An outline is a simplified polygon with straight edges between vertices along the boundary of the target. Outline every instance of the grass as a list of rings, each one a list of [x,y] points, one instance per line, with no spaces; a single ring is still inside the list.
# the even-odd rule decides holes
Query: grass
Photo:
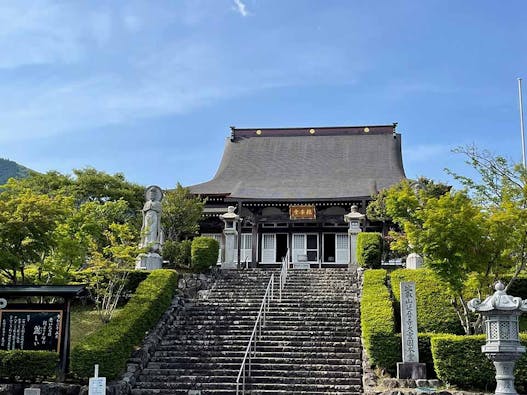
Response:
[[[71,347],[75,346],[82,338],[92,333],[100,328],[104,325],[100,319],[97,311],[94,306],[82,306],[73,306],[71,312]],[[114,318],[120,312],[121,308],[117,308],[114,313]]]

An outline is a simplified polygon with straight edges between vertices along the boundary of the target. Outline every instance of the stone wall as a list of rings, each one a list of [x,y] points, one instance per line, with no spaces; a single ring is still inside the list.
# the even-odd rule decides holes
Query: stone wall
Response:
[[[219,270],[213,269],[208,274],[200,273],[181,274],[178,283],[178,291],[169,307],[153,330],[146,335],[140,348],[135,351],[127,363],[126,371],[120,381],[108,383],[106,395],[130,395],[131,389],[142,370],[147,365],[168,329],[183,312],[193,298],[207,298],[210,291],[221,274]],[[6,384],[0,384],[0,395],[23,395],[24,388],[41,388],[41,395],[88,395],[88,385],[61,383],[45,383],[25,384],[20,383]]]

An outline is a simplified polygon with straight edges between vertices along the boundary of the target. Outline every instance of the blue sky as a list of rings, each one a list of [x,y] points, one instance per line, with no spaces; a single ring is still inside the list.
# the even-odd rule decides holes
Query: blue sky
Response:
[[[345,0],[230,0],[86,2],[40,1],[0,1],[0,155],[39,171],[55,169],[64,172],[88,166],[113,173],[122,172],[133,182],[171,187],[178,181],[185,185],[210,180],[218,166],[230,125],[241,127],[276,127],[386,124],[397,122],[402,135],[404,164],[408,178],[422,175],[449,182],[443,167],[466,173],[462,158],[450,152],[453,147],[472,143],[517,161],[521,159],[517,89],[517,77],[527,78],[527,1],[521,0],[501,2],[488,0],[367,1]]]

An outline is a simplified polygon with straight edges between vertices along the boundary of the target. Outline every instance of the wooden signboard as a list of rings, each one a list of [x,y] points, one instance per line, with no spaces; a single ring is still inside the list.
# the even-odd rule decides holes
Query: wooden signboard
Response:
[[[314,205],[295,205],[293,206],[289,206],[289,209],[290,219],[294,220],[299,219],[316,219],[316,210]]]
[[[0,350],[33,350],[61,352],[61,341],[63,317],[63,310],[59,309],[51,309],[47,310],[28,308],[26,309],[6,309],[0,310]]]

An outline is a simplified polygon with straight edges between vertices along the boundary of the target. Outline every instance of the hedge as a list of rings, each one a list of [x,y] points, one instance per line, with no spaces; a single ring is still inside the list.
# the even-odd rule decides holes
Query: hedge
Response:
[[[218,241],[214,239],[207,237],[197,237],[193,239],[191,247],[191,263],[193,268],[197,270],[201,270],[206,269],[216,264],[218,259],[219,245]]]
[[[101,329],[89,335],[73,348],[71,355],[72,374],[80,378],[88,378],[92,373],[94,364],[99,364],[101,376],[105,376],[110,379],[115,379],[124,370],[126,362],[135,347],[140,344],[144,337],[146,332],[154,326],[169,306],[177,286],[177,273],[172,270],[154,270],[137,288],[135,293],[120,313]]]
[[[357,261],[360,267],[373,268],[373,269],[380,268],[381,264],[381,249],[382,237],[380,233],[368,232],[358,233],[356,250],[357,256]]]
[[[394,311],[389,291],[386,284],[387,276],[386,270],[379,269],[377,270],[368,270],[364,272],[363,287],[361,302],[361,323],[363,342],[372,366],[383,368],[387,369],[392,374],[395,370],[395,365],[401,358],[401,353],[400,340],[395,333],[394,316]]]
[[[451,297],[447,291],[447,287],[430,269],[419,269],[415,270],[407,269],[400,269],[393,271],[390,275],[391,285],[392,291],[396,301],[395,308],[397,312],[396,317],[400,319],[400,281],[413,281],[416,285],[416,298],[417,312],[418,332],[446,333],[459,334],[464,333],[456,313],[451,303]]]
[[[56,375],[59,361],[59,354],[55,352],[43,351],[13,350],[11,351],[0,350],[0,377],[7,378],[13,380],[34,380],[37,378],[50,378]]]
[[[495,389],[495,370],[492,363],[481,351],[481,346],[485,344],[485,335],[467,336],[445,335],[436,335],[431,338],[431,348],[437,377],[446,383],[466,389],[472,388],[482,390],[491,391]],[[516,388],[520,393],[524,393],[527,389],[527,355],[524,353],[517,363],[515,372],[516,378]],[[527,335],[520,334],[522,345],[527,345]]]

